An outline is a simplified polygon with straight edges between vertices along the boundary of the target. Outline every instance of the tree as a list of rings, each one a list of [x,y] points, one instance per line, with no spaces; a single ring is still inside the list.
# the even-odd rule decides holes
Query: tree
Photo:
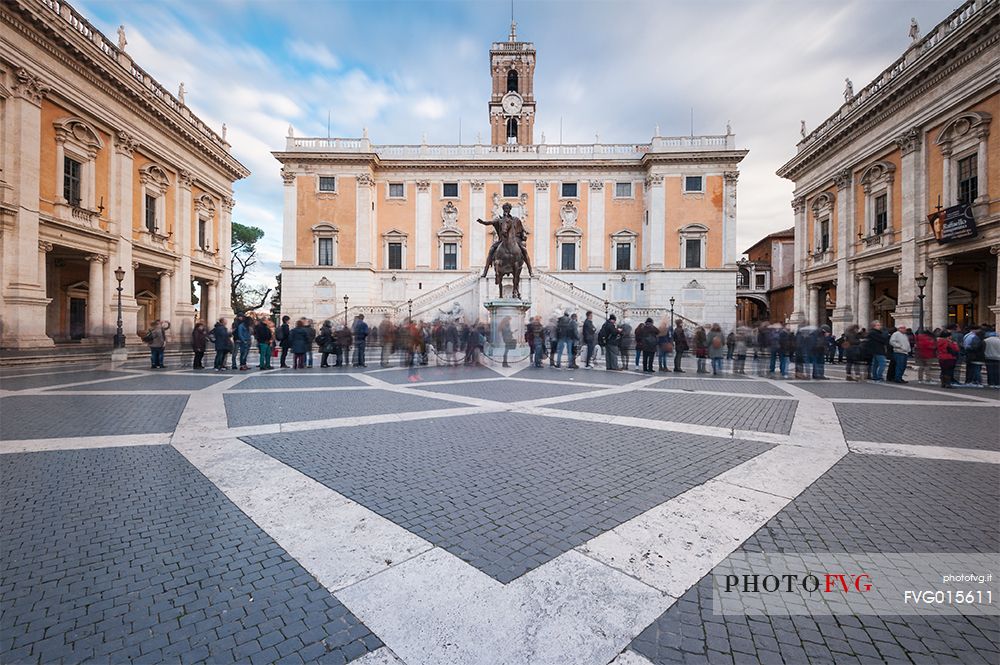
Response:
[[[282,275],[279,273],[276,277],[276,287],[274,291],[274,294],[271,299],[271,308],[270,312],[271,318],[277,325],[281,314],[281,291]]]
[[[256,243],[263,237],[264,233],[262,229],[233,222],[232,227],[231,260],[231,272],[232,276],[231,291],[231,299],[233,310],[240,315],[246,312],[258,309],[264,306],[272,289],[268,288],[251,286],[244,281],[253,267],[257,262],[256,254],[257,250]]]

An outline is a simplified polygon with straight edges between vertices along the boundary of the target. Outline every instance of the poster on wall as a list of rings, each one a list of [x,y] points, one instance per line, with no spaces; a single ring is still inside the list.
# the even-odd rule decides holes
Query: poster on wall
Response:
[[[940,244],[976,237],[977,232],[971,204],[960,204],[936,211],[928,216],[928,221],[935,238]]]

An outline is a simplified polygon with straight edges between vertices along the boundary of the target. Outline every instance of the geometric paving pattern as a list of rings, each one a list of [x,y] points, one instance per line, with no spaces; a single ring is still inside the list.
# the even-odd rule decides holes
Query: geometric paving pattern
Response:
[[[521,414],[485,414],[472,419],[427,420],[244,438],[248,443],[463,559],[500,582],[507,583],[572,548],[772,447],[768,445],[745,441],[735,445],[726,440],[678,433],[651,433],[635,428],[556,420]],[[500,439],[483,439],[483,432],[503,433]]]
[[[868,456],[849,454],[749,539],[736,551],[786,553],[859,552],[907,553],[912,552],[1000,552],[1000,529],[996,517],[1000,491],[992,465],[950,461]],[[1000,620],[986,616],[764,616],[713,615],[712,608],[712,580],[709,574],[633,641],[632,648],[656,663],[712,662],[843,663],[921,662],[1000,663]]]
[[[416,388],[422,392],[434,392],[465,396],[507,403],[580,393],[594,390],[593,386],[581,386],[569,384],[555,384],[514,380],[489,380],[491,381],[468,382],[434,385]]]
[[[0,439],[7,440],[139,434],[173,432],[188,399],[187,395],[121,395],[111,396],[83,395],[65,396],[50,393],[41,395],[14,395],[0,400]]]
[[[966,406],[930,407],[919,405],[891,405],[891,416],[885,406],[877,404],[837,403],[835,407],[848,440],[900,443],[915,445],[930,445],[1000,451],[1000,410],[995,408]]]
[[[723,392],[733,394],[764,395],[772,396],[789,397],[789,393],[783,390],[779,386],[768,383],[743,379],[739,380],[719,379],[666,379],[649,386],[650,388],[695,391],[704,391]]]
[[[11,454],[3,456],[0,496],[4,518],[0,527],[1,608],[0,662],[29,662],[273,662],[285,658],[347,662],[381,646],[380,641],[308,573],[170,446],[137,447]]]

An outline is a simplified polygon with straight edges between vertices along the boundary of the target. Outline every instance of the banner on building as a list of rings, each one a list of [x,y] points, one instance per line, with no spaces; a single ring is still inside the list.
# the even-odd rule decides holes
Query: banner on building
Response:
[[[977,232],[971,204],[960,204],[936,211],[928,216],[928,220],[935,238],[941,244],[959,240],[976,237]]]

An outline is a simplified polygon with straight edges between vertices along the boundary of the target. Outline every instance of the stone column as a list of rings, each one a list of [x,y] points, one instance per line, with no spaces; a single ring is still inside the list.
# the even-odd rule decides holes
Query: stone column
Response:
[[[92,254],[85,257],[89,263],[88,295],[87,310],[87,337],[96,340],[105,335],[104,324],[105,299],[104,266],[108,260],[108,256],[99,254]]]
[[[948,267],[954,262],[946,259],[939,258],[930,260],[931,267],[930,284],[931,297],[928,328],[945,327],[948,323]]]
[[[646,269],[663,269],[665,265],[665,230],[666,226],[665,217],[665,194],[664,177],[660,175],[649,175],[645,181],[647,201],[647,207],[649,214],[648,224],[644,223],[642,239],[644,244],[644,255],[647,256]]]
[[[985,124],[980,126],[977,132],[977,136],[979,140],[977,150],[977,190],[976,203],[987,203],[989,199],[987,192],[988,176],[988,143],[989,125]]]
[[[356,242],[355,262],[358,267],[372,268],[374,223],[373,216],[373,202],[374,196],[373,192],[374,180],[370,174],[362,174],[356,177],[357,190],[356,195]]]
[[[852,174],[849,169],[843,169],[835,178],[837,189],[837,235],[836,239],[837,255],[837,293],[836,304],[831,319],[833,336],[839,336],[854,319],[854,315],[851,310],[853,281],[849,276],[849,259],[855,223],[853,199]]]
[[[431,210],[430,181],[422,180],[416,182],[415,230],[412,242],[414,250],[415,268],[419,270],[427,270],[431,268],[432,241],[431,236]]]
[[[993,314],[993,322],[994,326],[1000,323],[1000,244],[995,244],[990,247],[991,254],[997,257],[997,265],[995,277],[995,293],[994,302],[989,308]]]
[[[724,172],[723,219],[723,259],[725,267],[735,267],[738,256],[736,246],[737,204],[737,186],[739,171]]]
[[[204,282],[207,287],[208,297],[208,301],[207,305],[208,315],[207,321],[211,322],[206,325],[212,325],[218,320],[220,316],[218,285],[217,280],[205,280]]]
[[[232,303],[232,273],[231,256],[232,234],[232,211],[235,205],[235,200],[230,196],[224,196],[222,200],[222,206],[220,214],[220,242],[218,254],[220,258],[222,273],[220,285],[220,291],[219,316],[224,316],[231,320],[233,316]]]
[[[163,270],[158,272],[159,278],[159,319],[169,321],[172,325],[174,312],[172,296],[173,291],[172,286],[172,278],[174,274],[174,270]]]
[[[605,260],[605,248],[606,244],[605,221],[604,188],[604,181],[592,180],[588,182],[588,195],[587,210],[588,214],[587,227],[587,271],[606,271]]]
[[[534,267],[543,270],[548,270],[549,264],[551,241],[551,231],[549,182],[545,180],[536,180],[535,185],[535,224],[534,251],[531,257]]]
[[[53,345],[53,340],[46,335],[46,309],[50,301],[46,296],[44,264],[40,273],[39,248],[39,201],[40,191],[41,103],[49,88],[32,72],[20,67],[13,76],[13,96],[7,100],[4,122],[8,143],[5,147],[5,164],[8,182],[13,186],[11,203],[15,206],[15,220],[12,232],[3,242],[4,334],[5,345],[15,348],[29,348]]]
[[[793,311],[789,318],[789,323],[793,325],[802,325],[807,319],[807,288],[805,278],[805,258],[808,251],[809,241],[806,236],[807,230],[805,197],[797,196],[791,201],[795,220],[794,231],[794,259],[793,274],[794,278],[793,299]]]
[[[987,323],[990,315],[990,302],[988,298],[990,283],[993,279],[993,275],[988,271],[988,263],[977,270],[979,296],[977,299],[976,323]]]
[[[124,131],[119,131],[115,138],[115,152],[113,158],[114,183],[112,188],[111,205],[111,220],[110,231],[116,236],[117,244],[116,253],[110,258],[115,268],[121,266],[126,273],[122,283],[122,310],[123,332],[127,340],[136,333],[138,308],[135,298],[135,271],[138,264],[133,261],[132,242],[133,216],[133,155],[138,143],[132,135]],[[117,323],[117,310],[113,318]]]
[[[900,266],[897,303],[894,315],[894,324],[916,327],[919,307],[917,302],[915,278],[923,269],[922,263],[918,260],[917,243],[921,229],[925,228],[922,202],[925,177],[923,162],[920,158],[920,140],[912,140],[914,130],[910,130],[896,141],[902,155],[900,172],[901,184],[901,209]]]
[[[282,266],[294,266],[296,259],[297,204],[297,197],[296,178],[295,174],[283,167],[281,171],[284,187]]]
[[[471,195],[470,200],[470,263],[472,268],[481,269],[484,264],[486,255],[485,244],[485,226],[477,223],[477,219],[485,218],[486,201],[483,181],[472,180],[470,184]]]
[[[807,321],[809,326],[818,326],[820,318],[819,312],[820,304],[819,300],[820,292],[820,286],[816,284],[808,286],[808,317]]]
[[[855,276],[858,282],[857,289],[857,303],[858,301],[856,320],[861,327],[868,328],[872,319],[872,279],[870,275],[860,273]]]

